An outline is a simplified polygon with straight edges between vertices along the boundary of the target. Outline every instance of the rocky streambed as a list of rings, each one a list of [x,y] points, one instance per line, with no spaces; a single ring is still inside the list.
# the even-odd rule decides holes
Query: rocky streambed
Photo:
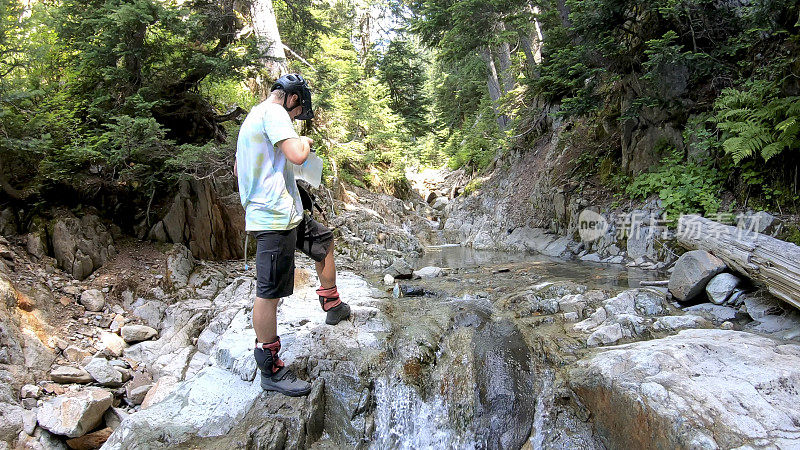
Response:
[[[332,327],[325,324],[314,293],[316,279],[309,260],[300,260],[295,294],[282,302],[278,314],[284,361],[314,383],[309,397],[291,398],[261,391],[252,355],[251,305],[254,294],[252,277],[238,262],[226,265],[195,261],[184,247],[175,245],[143,277],[155,287],[139,296],[123,295],[117,305],[112,292],[84,294],[92,289],[70,289],[86,312],[64,327],[83,333],[62,343],[41,338],[58,330],[32,331],[37,316],[42,324],[60,306],[57,299],[27,301],[29,290],[3,276],[5,289],[2,417],[0,429],[6,447],[40,448],[264,448],[794,448],[800,445],[800,417],[795,406],[800,398],[800,351],[797,314],[757,291],[741,293],[744,308],[702,303],[689,310],[667,298],[666,288],[640,287],[640,282],[665,276],[657,272],[538,256],[476,251],[455,247],[432,248],[414,265],[420,278],[385,284],[381,272],[367,277],[343,269],[338,280],[340,293],[353,307],[353,319]],[[24,343],[14,348],[14,335]]]

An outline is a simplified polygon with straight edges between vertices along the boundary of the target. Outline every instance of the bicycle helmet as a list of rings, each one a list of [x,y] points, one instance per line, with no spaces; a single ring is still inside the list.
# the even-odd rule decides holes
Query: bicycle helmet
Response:
[[[310,120],[315,116],[312,107],[311,92],[305,79],[300,74],[288,74],[279,78],[272,86],[270,92],[280,88],[286,93],[283,104],[284,110],[290,111],[286,104],[288,97],[292,94],[297,94],[301,101],[302,111],[296,118],[300,120]]]

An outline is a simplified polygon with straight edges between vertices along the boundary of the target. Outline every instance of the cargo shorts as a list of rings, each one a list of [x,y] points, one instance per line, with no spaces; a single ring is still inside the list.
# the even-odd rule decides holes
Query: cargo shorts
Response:
[[[294,283],[295,263],[294,254],[296,249],[301,251],[317,262],[323,261],[333,243],[333,231],[305,214],[301,223],[296,227],[290,230],[278,230],[258,231],[253,233],[257,241],[256,266],[257,298],[274,299],[288,296],[293,293]]]

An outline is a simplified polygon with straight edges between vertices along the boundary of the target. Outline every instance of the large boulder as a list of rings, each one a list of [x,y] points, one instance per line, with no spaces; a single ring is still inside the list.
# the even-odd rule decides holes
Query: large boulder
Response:
[[[115,252],[112,236],[97,216],[88,214],[79,219],[68,213],[54,220],[52,238],[54,255],[60,267],[77,279],[84,279],[108,260]]]
[[[597,430],[609,448],[795,448],[800,446],[800,412],[796,406],[800,400],[800,345],[790,344],[744,332],[705,329],[683,331],[674,336],[612,347],[580,361],[570,373],[571,387],[591,413]]]
[[[207,259],[234,259],[242,257],[244,240],[244,214],[237,196],[228,197],[224,195],[225,189],[211,180],[192,180],[182,182],[165,216],[149,230],[149,237],[153,239],[185,244],[196,258]]]
[[[722,260],[703,250],[694,250],[685,253],[675,262],[674,270],[670,278],[668,286],[669,290],[678,301],[689,301],[693,299],[703,292],[709,280],[726,269],[726,265]]]
[[[58,396],[46,402],[38,409],[37,416],[39,426],[55,434],[71,437],[82,436],[99,425],[104,413],[112,405],[113,395],[109,392],[100,388],[88,387],[78,391],[72,391]]]
[[[190,380],[181,384],[166,398],[144,410],[127,418],[106,443],[104,448],[111,450],[151,445],[156,442],[168,442],[175,444],[185,442],[194,437],[208,437],[225,435],[242,419],[262,392],[261,388],[258,384],[244,381],[237,376],[220,368],[208,367]]]

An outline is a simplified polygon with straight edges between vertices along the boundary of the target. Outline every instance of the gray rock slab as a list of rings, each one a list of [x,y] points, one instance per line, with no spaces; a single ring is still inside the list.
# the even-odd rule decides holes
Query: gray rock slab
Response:
[[[218,367],[209,367],[204,369],[189,381],[182,383],[165,399],[147,409],[127,417],[104,445],[102,449],[115,450],[139,447],[145,448],[153,442],[160,441],[175,444],[185,442],[195,436],[203,437],[222,436],[229,432],[244,416],[250,409],[262,391],[259,385],[243,381],[236,375]]]
[[[591,413],[598,431],[613,448],[796,448],[800,446],[800,410],[796,407],[800,402],[800,346],[744,332],[712,329],[682,331],[673,336],[607,348],[579,362],[570,372],[570,385]]]

